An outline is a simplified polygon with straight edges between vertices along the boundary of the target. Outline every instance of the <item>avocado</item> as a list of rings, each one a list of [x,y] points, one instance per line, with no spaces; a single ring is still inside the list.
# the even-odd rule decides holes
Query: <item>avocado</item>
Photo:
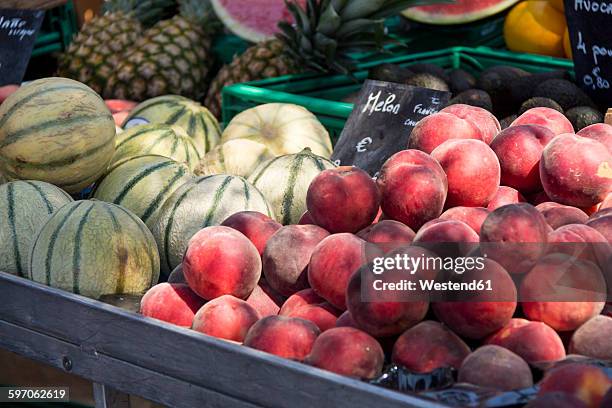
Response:
[[[507,128],[519,117],[516,115],[511,115],[507,117],[506,117],[501,120],[500,121],[500,125],[502,130]]]
[[[464,104],[479,107],[487,110],[492,112],[493,106],[491,99],[488,93],[482,90],[476,89],[470,89],[460,93],[450,100],[449,104]]]
[[[549,98],[555,101],[566,111],[577,106],[588,106],[595,107],[593,101],[576,85],[568,80],[560,79],[550,79],[543,82],[536,87],[532,95],[533,96]]]
[[[436,76],[444,80],[447,84],[450,80],[449,77],[444,69],[437,65],[429,63],[417,63],[408,66],[410,70],[417,74],[431,74]]]
[[[401,83],[405,83],[406,80],[414,75],[414,72],[409,69],[393,64],[383,64],[375,67],[371,68],[368,74],[369,79],[384,81],[389,82]]]
[[[531,98],[534,91],[540,84],[550,79],[566,79],[568,76],[568,71],[557,70],[556,71],[552,71],[537,73],[517,78],[511,81],[509,85],[510,89],[510,96],[511,98],[510,103],[518,109],[524,102]]]
[[[545,107],[553,109],[559,111],[560,113],[564,113],[564,111],[560,105],[552,99],[540,97],[535,97],[525,101],[521,106],[518,112],[519,115],[523,114],[527,110],[538,107]]]
[[[589,106],[579,106],[570,109],[566,112],[566,116],[570,121],[574,127],[576,132],[590,125],[597,123],[602,123],[604,120],[604,115],[599,111]]]
[[[477,80],[476,88],[486,91],[490,96],[493,103],[494,113],[499,117],[505,117],[515,112],[519,108],[512,103],[510,85],[515,79],[531,75],[528,72],[516,67],[502,66],[495,66],[485,70]]]
[[[424,73],[417,73],[405,82],[408,86],[409,85],[437,90],[442,91],[449,91],[449,87],[446,81],[436,75]]]
[[[466,91],[475,87],[476,83],[476,78],[472,75],[464,70],[460,69],[453,69],[448,73],[449,79],[449,85],[451,90],[454,95],[460,94],[462,92]]]

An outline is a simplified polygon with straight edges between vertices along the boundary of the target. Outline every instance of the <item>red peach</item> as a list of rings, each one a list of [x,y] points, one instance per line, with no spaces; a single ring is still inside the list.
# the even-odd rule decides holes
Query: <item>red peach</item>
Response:
[[[1,104],[12,94],[21,88],[17,85],[6,85],[0,87],[0,104]]]
[[[298,220],[298,225],[316,225],[309,212],[307,211],[305,211],[302,215],[299,221]]]
[[[196,314],[193,321],[192,329],[207,335],[237,342],[242,342],[251,326],[260,319],[259,313],[249,304],[243,300],[229,295],[223,295],[205,304]]]
[[[445,220],[454,220],[463,222],[469,226],[478,234],[480,234],[482,224],[489,214],[489,210],[483,207],[465,207],[462,206],[458,207],[454,207],[447,210],[440,216],[440,219]]]
[[[472,245],[479,242],[479,237],[477,233],[466,224],[460,221],[451,220],[447,221],[442,220],[441,222],[429,223],[422,227],[416,235],[413,241],[415,245],[430,243],[438,243],[442,245],[422,245],[432,250],[442,257],[447,257],[466,256],[476,245]]]
[[[519,356],[507,349],[494,345],[487,345],[481,347],[465,358],[459,370],[458,379],[461,382],[465,382],[487,388],[491,388],[504,391],[527,388],[533,386],[533,379],[531,371],[527,363]]]
[[[104,101],[106,105],[111,112],[111,113],[115,113],[125,111],[131,111],[135,107],[136,107],[138,103],[133,101],[118,99],[110,99]],[[121,124],[118,125],[121,126]]]
[[[326,301],[318,295],[316,293],[313,289],[309,288],[297,292],[289,297],[283,304],[279,312],[279,315],[287,316],[299,308],[306,305],[314,305],[322,303]]]
[[[323,332],[336,326],[337,319],[341,312],[333,307],[330,303],[325,302],[318,304],[310,304],[299,307],[287,315],[288,317],[299,318],[310,321],[316,325],[322,333]]]
[[[314,342],[320,332],[316,325],[309,321],[297,318],[291,318],[283,316],[267,316],[255,323],[248,332],[244,341],[244,345],[249,347],[292,360],[303,361],[311,351]]]
[[[450,113],[438,112],[421,119],[416,125],[412,131],[409,141],[408,148],[422,151],[428,154],[441,144],[448,140],[457,139],[473,139],[482,140],[482,136],[480,131],[474,123],[458,117]]]
[[[535,206],[537,206],[543,203],[551,202],[553,201],[549,198],[543,190],[539,192],[531,195],[526,198],[528,198],[528,202]],[[538,169],[538,173],[539,173],[539,167]],[[538,174],[538,179],[539,179],[539,175]]]
[[[319,242],[329,235],[327,231],[317,226],[311,225],[289,225],[281,228],[269,238],[262,257],[263,271],[267,281],[274,290],[285,296],[289,296],[298,291],[308,287],[307,269],[312,253]],[[292,251],[289,255],[288,250]]]
[[[336,327],[349,327],[358,328],[356,324],[352,318],[349,311],[347,310],[339,316],[336,322]]]
[[[596,230],[603,236],[607,239],[608,242],[612,243],[612,211],[610,211],[606,214],[602,214],[598,216],[596,212],[586,223],[586,225]]]
[[[556,202],[549,201],[545,201],[543,202],[536,204],[538,205],[533,204],[531,205],[535,205],[537,210],[538,209],[541,213],[547,210],[552,208],[565,207],[563,204],[556,203]]]
[[[370,243],[377,244],[384,252],[388,252],[399,247],[404,246],[411,243],[416,233],[409,227],[397,221],[391,220],[382,220],[364,229],[357,234],[357,236]]]
[[[456,116],[471,122],[479,129],[481,135],[480,139],[487,144],[490,144],[495,137],[501,132],[501,125],[495,116],[487,110],[482,108],[464,104],[453,104],[441,110],[441,112],[454,114]]]
[[[610,153],[612,153],[612,126],[608,124],[604,123],[597,123],[586,127],[581,130],[576,134],[579,136],[589,138],[597,141],[603,144],[607,148]]]
[[[516,119],[511,125],[511,127],[521,125],[539,125],[547,128],[552,131],[556,136],[564,133],[574,133],[574,129],[570,121],[561,113],[554,109],[543,107],[537,107],[528,110]]]
[[[491,211],[508,204],[514,204],[522,202],[527,202],[520,192],[513,188],[505,186],[500,186],[494,196],[489,203],[487,209]]]
[[[606,196],[612,189],[612,154],[600,143],[594,140],[577,136],[572,134],[559,135],[544,148],[540,165],[540,177],[546,194],[556,202],[577,207],[590,207],[604,200]]]
[[[168,322],[180,326],[187,327],[191,327],[195,314],[205,302],[205,301],[196,294],[185,284],[167,283],[161,283],[154,286],[146,292],[141,300],[140,309],[140,313],[145,316]]]
[[[259,313],[262,318],[270,315],[277,315],[283,302],[282,301],[282,296],[274,292],[274,290],[264,281],[260,279],[260,283],[255,288],[246,300],[246,302],[254,308]]]
[[[243,234],[254,244],[260,255],[262,255],[268,240],[282,225],[269,217],[261,213],[253,211],[243,211],[232,215],[224,221],[221,225],[235,229]]]
[[[569,352],[573,354],[577,354],[597,359],[612,361],[612,343],[610,340],[612,337],[612,317],[603,315],[597,315],[589,320],[578,328],[573,334],[569,346]]]
[[[589,216],[583,211],[574,207],[561,205],[542,210],[541,212],[544,217],[553,230],[569,224],[579,224],[587,222]]]
[[[380,193],[374,180],[364,171],[356,167],[343,166],[336,168],[325,170],[315,177],[308,189],[306,201],[309,214],[316,224],[332,233],[339,233],[346,232],[355,233],[371,224],[376,217],[380,206]]]
[[[384,362],[384,353],[378,341],[366,333],[357,329],[349,327],[331,328],[320,335],[315,341],[311,352],[306,359],[307,364],[342,375],[363,379],[372,379],[381,374]]]
[[[453,332],[438,322],[432,321],[423,321],[403,333],[397,340],[393,348],[392,357],[393,363],[401,365],[416,373],[428,373],[438,368],[445,367],[451,367],[458,369],[463,361],[470,353],[470,348]]]
[[[600,407],[601,401],[612,386],[612,380],[598,367],[590,365],[578,363],[566,363],[558,366],[547,372],[540,383],[539,396],[552,392],[563,392],[575,396],[584,402],[589,408],[596,408]]]
[[[533,322],[523,319],[512,319],[508,324],[488,338],[485,343],[496,345],[506,348],[520,356],[529,363],[561,360],[566,357],[565,348],[561,339],[557,333],[549,326],[541,322]]]
[[[507,128],[494,138],[490,146],[499,159],[501,170],[501,183],[506,186],[512,187],[524,193],[535,192],[542,189],[539,173],[539,164],[544,147],[556,136],[550,129],[536,125],[520,125]]]
[[[603,269],[607,266],[609,257],[612,255],[612,248],[605,237],[596,230],[588,225],[578,224],[569,224],[559,228],[548,235],[549,246],[548,251],[550,253],[556,252],[563,253],[574,256],[580,259],[591,261]]]
[[[183,262],[183,271],[185,278],[192,290],[205,299],[210,300],[226,294],[229,294],[242,299],[248,297],[255,287],[261,275],[261,260],[256,248],[243,234],[231,228],[220,226],[206,227],[194,235],[189,242]]]
[[[431,153],[432,157],[438,161],[446,173],[448,181],[448,194],[445,207],[465,206],[478,207],[486,206],[496,193],[500,182],[500,165],[496,155],[485,142],[477,140],[450,140],[441,144]]]

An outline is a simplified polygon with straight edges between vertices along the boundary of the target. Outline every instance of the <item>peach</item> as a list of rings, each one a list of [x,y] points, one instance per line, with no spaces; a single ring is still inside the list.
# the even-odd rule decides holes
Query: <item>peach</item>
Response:
[[[259,350],[285,358],[302,362],[311,351],[314,342],[319,335],[320,331],[315,324],[307,320],[282,316],[268,316],[260,320],[253,325],[248,332],[243,345]]]
[[[447,178],[439,163],[428,155],[418,150],[406,150],[397,153],[387,160],[381,169],[377,182],[381,193],[381,207],[386,218],[398,221],[415,230],[428,221],[437,217],[442,213],[447,194]]]
[[[183,269],[182,264],[179,264],[170,274],[168,277],[168,283],[176,283],[187,284],[183,273]]]
[[[580,259],[591,261],[603,269],[607,267],[609,258],[612,254],[612,248],[605,237],[595,229],[587,225],[579,224],[569,224],[559,228],[548,235],[549,246],[548,251],[550,253],[558,252],[578,257]]]
[[[550,392],[542,395],[538,396],[523,407],[526,408],[548,408],[552,407],[557,408],[588,408],[586,404],[575,396],[564,392]]]
[[[604,209],[608,209],[612,208],[612,192],[608,194],[602,203],[600,203],[598,210],[600,211]]]
[[[465,293],[460,301],[433,302],[432,307],[438,319],[456,333],[463,337],[471,339],[481,339],[499,330],[509,323],[515,311],[517,304],[517,293],[515,285],[510,276],[502,266],[489,259],[483,259],[484,267],[480,270],[476,268],[467,273],[465,278],[469,280],[491,280],[491,291],[483,290],[469,296]]]
[[[529,363],[561,360],[566,356],[564,344],[558,334],[549,326],[541,322],[534,322],[518,318],[511,320],[508,324],[485,340],[485,344],[497,345],[506,348],[520,356]]]
[[[560,205],[542,210],[541,212],[544,217],[553,230],[569,224],[582,224],[588,221],[588,215],[583,211],[577,208],[569,206]]]
[[[578,259],[570,255],[555,253],[542,258],[525,277],[522,282],[519,291],[523,312],[528,319],[543,322],[558,331],[569,331],[574,330],[602,311],[605,304],[605,294],[601,289],[606,287],[606,283],[598,267],[591,262]]]
[[[540,164],[540,176],[545,192],[553,201],[568,205],[579,207],[591,207],[604,200],[606,196],[612,189],[612,154],[600,142],[571,134],[563,134],[558,136],[544,148]]]
[[[7,85],[3,86],[0,86],[0,104],[2,104],[11,94],[15,92],[20,88],[19,85]]]
[[[537,209],[541,212],[552,208],[565,207],[563,204],[555,203],[557,202],[548,201],[544,201],[537,204],[537,205],[532,203],[532,205],[535,205]]]
[[[205,299],[210,300],[228,294],[243,299],[249,296],[259,281],[261,274],[261,259],[256,248],[243,234],[229,227],[215,226],[205,228],[194,235],[189,242],[183,261],[183,271],[185,278],[192,290]]]
[[[206,303],[196,314],[193,321],[192,329],[207,335],[227,340],[238,342],[243,342],[245,337],[251,326],[260,319],[259,313],[249,304],[245,301],[229,295],[223,295]]]
[[[505,186],[500,186],[494,196],[488,204],[487,209],[491,211],[508,204],[514,204],[522,202],[526,202],[526,200],[519,191],[513,188]]]
[[[316,293],[313,289],[309,288],[297,292],[289,297],[283,304],[278,314],[282,315],[287,316],[299,308],[306,305],[313,305],[320,304],[326,301],[318,295]]]
[[[119,99],[110,99],[104,101],[106,105],[111,112],[111,113],[115,113],[125,111],[130,112],[133,108],[137,106],[137,102],[127,100]],[[121,124],[118,125],[121,126]]]
[[[338,317],[338,318],[336,322],[336,327],[350,327],[357,328],[356,324],[352,318],[349,311],[348,310],[344,312]]]
[[[442,220],[441,222],[433,222],[428,225],[423,226],[418,232],[413,241],[415,245],[430,243],[438,243],[441,245],[422,245],[435,252],[442,257],[464,256],[477,246],[472,244],[479,242],[479,237],[477,233],[466,224],[460,221],[451,220],[447,221]]]
[[[463,361],[470,353],[470,348],[453,332],[438,322],[432,321],[423,321],[403,333],[397,340],[393,348],[392,355],[393,363],[401,365],[416,373],[428,373],[438,368],[445,367],[451,367],[458,369]]]
[[[451,220],[464,222],[478,234],[480,234],[482,224],[489,214],[489,210],[483,207],[466,207],[460,206],[451,208],[445,211],[439,218],[443,220]]]
[[[612,317],[603,315],[597,315],[589,320],[581,326],[573,333],[569,347],[569,353],[582,355],[598,359],[612,361],[612,343],[610,340],[612,337]]]
[[[496,155],[485,142],[477,140],[450,140],[441,144],[431,153],[432,157],[438,161],[446,173],[448,182],[448,194],[446,202],[446,208],[458,206],[484,207],[496,194],[500,181],[500,165]]]
[[[612,210],[606,214],[599,215],[596,212],[587,222],[586,220],[586,225],[598,231],[602,236],[606,238],[608,242],[612,243]]]
[[[597,408],[601,406],[601,402],[606,394],[612,386],[612,380],[598,367],[590,365],[578,363],[561,364],[547,372],[542,380],[539,384],[540,388],[538,392],[539,396],[552,392],[563,392],[574,396],[583,401],[589,408]]]
[[[298,291],[308,287],[307,269],[312,253],[319,242],[329,235],[327,231],[315,225],[289,225],[281,228],[269,238],[262,257],[263,270],[266,280],[274,290],[285,296],[289,296]]]
[[[545,252],[549,228],[544,217],[535,207],[525,203],[505,205],[491,212],[482,225],[481,229],[480,238],[482,253],[502,265],[509,273],[526,273]]]
[[[259,284],[254,289],[246,300],[246,302],[254,308],[259,313],[262,318],[270,315],[277,315],[283,302],[283,298],[278,294],[264,281],[260,280]]]
[[[501,170],[501,184],[511,187],[523,193],[531,193],[542,189],[539,173],[539,164],[544,147],[556,136],[550,129],[535,125],[520,125],[507,128],[495,137],[490,146],[499,159]]]
[[[287,316],[294,318],[299,318],[310,321],[316,325],[322,333],[323,332],[336,326],[337,320],[341,312],[333,307],[332,305],[326,302],[318,304],[310,304],[304,305],[290,312]]]
[[[505,348],[494,345],[487,345],[479,348],[465,358],[459,370],[458,377],[458,382],[465,382],[487,388],[491,388],[503,391],[507,391],[526,388],[533,386],[533,379],[531,371],[528,365],[520,356]]]
[[[316,293],[341,311],[346,310],[346,302],[345,295],[350,277],[360,268],[368,262],[366,255],[366,242],[353,234],[343,233],[328,236],[316,246],[312,254],[308,268],[308,281]]]
[[[586,127],[581,130],[576,134],[579,136],[589,138],[597,141],[603,144],[607,148],[610,153],[612,153],[612,126],[608,124],[604,123],[597,123]]]
[[[306,363],[316,367],[342,375],[363,379],[373,379],[381,374],[384,362],[384,353],[377,340],[361,330],[349,327],[340,327],[331,329],[321,334],[315,341],[311,352],[306,359]]]
[[[227,218],[221,225],[235,229],[243,234],[254,244],[260,255],[262,255],[268,240],[282,225],[271,218],[261,213],[253,211],[242,211],[234,214]]]
[[[539,125],[547,128],[552,131],[556,136],[564,133],[574,133],[574,129],[571,123],[563,114],[556,110],[544,107],[537,107],[528,110],[518,117],[511,125],[511,127],[522,125]]]
[[[357,235],[365,241],[373,244],[377,244],[384,252],[388,252],[402,246],[410,244],[414,240],[415,233],[411,228],[397,221],[391,220],[383,220],[360,231]]]
[[[309,212],[307,211],[305,211],[302,215],[299,221],[298,220],[298,225],[316,225]]]
[[[154,286],[146,292],[141,300],[140,307],[140,313],[145,316],[150,317],[180,326],[187,327],[191,327],[195,314],[205,302],[185,284],[169,283],[161,283]]]
[[[308,188],[306,202],[309,214],[315,223],[332,233],[340,233],[344,232],[355,233],[371,224],[377,216],[380,205],[380,193],[375,182],[367,172],[356,167],[343,166],[336,168],[325,170],[315,177]]]
[[[543,190],[539,192],[531,195],[526,198],[528,198],[528,202],[535,206],[537,206],[540,204],[548,202],[552,202],[551,198],[547,196],[545,192]],[[539,167],[538,169],[538,174],[539,172]]]
[[[480,140],[488,144],[501,132],[501,125],[495,116],[489,111],[479,107],[463,104],[453,104],[441,110],[441,112],[454,114],[456,116],[471,122],[479,129],[481,135]]]

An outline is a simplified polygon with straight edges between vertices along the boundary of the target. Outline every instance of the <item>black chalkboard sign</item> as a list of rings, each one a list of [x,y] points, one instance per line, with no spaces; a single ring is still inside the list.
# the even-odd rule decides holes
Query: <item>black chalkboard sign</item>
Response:
[[[0,9],[0,86],[4,85],[13,84],[19,85],[23,79],[33,48],[36,37],[42,23],[45,12],[42,10],[30,10]]]
[[[593,100],[602,106],[607,107],[612,106],[612,2],[585,0],[565,0],[565,10],[570,36],[577,83],[590,95]]]
[[[375,177],[386,160],[394,154],[407,148],[410,135],[416,123],[426,116],[437,112],[447,105],[451,95],[446,92],[394,83],[371,80],[366,80],[360,92],[352,112],[342,132],[333,152],[332,159],[337,165],[353,165],[366,171],[371,175]]]

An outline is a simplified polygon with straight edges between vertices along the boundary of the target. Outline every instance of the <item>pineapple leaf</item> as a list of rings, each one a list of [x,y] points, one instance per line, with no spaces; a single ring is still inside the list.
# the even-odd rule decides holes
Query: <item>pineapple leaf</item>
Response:
[[[339,29],[342,23],[342,20],[340,16],[333,7],[330,3],[324,10],[318,23],[316,30],[317,31],[325,35],[331,35]]]
[[[380,10],[386,1],[387,0],[353,0],[348,2],[345,7],[341,12],[341,16],[344,21],[362,18],[365,18],[379,10]]]

